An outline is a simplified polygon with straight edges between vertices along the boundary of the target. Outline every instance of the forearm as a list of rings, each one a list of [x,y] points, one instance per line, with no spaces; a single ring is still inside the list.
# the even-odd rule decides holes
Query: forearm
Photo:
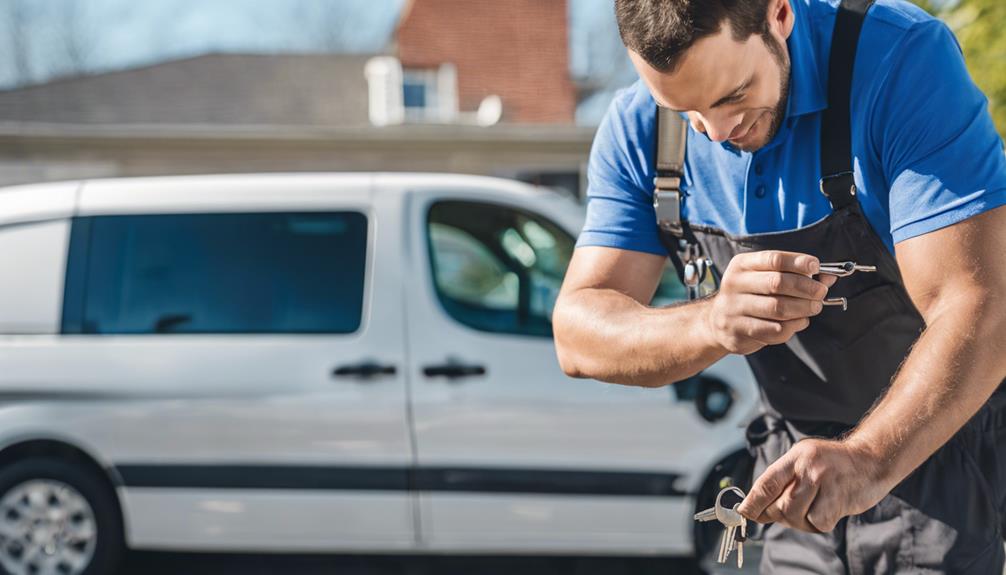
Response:
[[[989,291],[975,290],[942,303],[938,311],[929,315],[927,328],[909,355],[889,390],[846,440],[874,454],[885,463],[882,472],[891,485],[897,484],[948,440],[979,410],[1006,375],[1006,355],[1002,350],[1006,327],[1005,314],[993,305]]]
[[[726,351],[716,343],[705,328],[703,317],[707,299],[664,308],[652,308],[641,304],[632,298],[615,290],[586,288],[565,295],[554,313],[555,340],[560,363],[567,374],[576,377],[592,378],[618,384],[652,387],[666,385],[692,376],[726,355]]]

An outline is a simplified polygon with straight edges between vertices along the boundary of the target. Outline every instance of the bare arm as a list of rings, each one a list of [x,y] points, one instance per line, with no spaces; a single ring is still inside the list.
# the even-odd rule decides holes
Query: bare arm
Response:
[[[808,531],[830,531],[842,517],[862,512],[873,506],[955,434],[983,405],[1006,375],[1006,303],[1002,302],[1006,290],[1006,208],[998,208],[946,228],[897,244],[897,256],[909,293],[928,324],[885,395],[843,441],[802,440],[760,477],[739,511],[749,518],[762,522],[777,522]]]
[[[1006,376],[1006,301],[1006,209],[998,208],[953,226],[900,243],[897,247],[897,257],[910,295],[925,319],[927,327],[884,397],[847,440],[872,448],[880,459],[890,464],[886,471],[889,481],[898,483],[941,446],[976,413]]]
[[[651,387],[666,385],[692,376],[727,353],[713,345],[706,330],[702,329],[702,315],[696,311],[708,303],[703,301],[664,308],[647,307],[659,284],[666,258],[651,254],[601,247],[576,248],[553,314],[556,348],[560,364],[566,373],[575,377],[590,377],[608,382]]]
[[[824,283],[809,278],[817,272],[818,261],[811,256],[784,252],[763,252],[737,255],[724,272],[719,292],[714,297],[664,308],[647,307],[658,285],[666,258],[652,254],[602,247],[585,247],[575,250],[553,316],[557,353],[564,372],[575,377],[588,377],[614,383],[652,387],[669,384],[698,373],[728,353],[749,354],[767,345],[782,343],[809,325],[809,317],[821,312],[821,302],[834,278],[821,279]]]

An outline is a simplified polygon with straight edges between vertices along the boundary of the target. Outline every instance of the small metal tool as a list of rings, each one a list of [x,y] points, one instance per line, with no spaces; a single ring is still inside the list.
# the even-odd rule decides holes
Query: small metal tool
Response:
[[[876,266],[861,265],[851,261],[828,263],[820,263],[819,268],[821,274],[833,275],[839,277],[846,277],[851,275],[856,272],[877,272]]]
[[[819,268],[819,273],[841,277],[846,277],[858,272],[877,272],[876,266],[862,265],[852,261],[846,261],[844,262],[820,263]],[[843,312],[848,310],[848,300],[844,297],[824,299],[822,303],[827,306],[841,306]]]
[[[823,300],[822,304],[826,306],[841,306],[843,311],[847,311],[848,307],[848,302],[847,298],[843,297],[837,298],[828,298]]]

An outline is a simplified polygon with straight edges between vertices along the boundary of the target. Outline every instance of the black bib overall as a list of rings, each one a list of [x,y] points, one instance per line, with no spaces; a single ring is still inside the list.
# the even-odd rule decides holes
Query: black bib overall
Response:
[[[834,437],[854,426],[883,393],[925,325],[904,288],[897,262],[864,216],[855,194],[850,130],[850,95],[853,65],[861,27],[871,1],[845,0],[839,8],[831,49],[827,109],[822,117],[821,189],[834,209],[826,219],[793,231],[737,236],[712,228],[688,224],[675,206],[678,221],[659,220],[663,243],[680,271],[697,254],[710,260],[715,270],[723,271],[734,254],[764,250],[781,250],[813,254],[823,262],[853,261],[877,267],[877,273],[859,273],[838,280],[827,297],[846,297],[849,311],[827,307],[785,345],[768,346],[746,357],[760,386],[765,413],[748,426],[748,446],[756,458],[755,477],[799,440],[809,436]],[[1000,524],[1003,490],[996,436],[1005,427],[999,392],[969,424],[871,511],[844,519],[830,534],[808,534],[773,525],[766,528],[762,573],[1001,573],[1004,557]],[[658,193],[660,177],[681,176],[661,171],[661,154],[658,148]]]

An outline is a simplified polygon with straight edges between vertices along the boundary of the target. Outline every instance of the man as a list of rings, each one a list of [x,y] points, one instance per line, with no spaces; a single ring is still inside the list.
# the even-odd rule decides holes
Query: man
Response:
[[[1006,487],[1006,454],[996,447],[1006,421],[997,390],[1006,375],[1006,305],[996,298],[1006,294],[1006,183],[1006,160],[983,96],[970,79],[955,39],[943,24],[902,0],[855,1],[795,0],[615,0],[620,33],[641,80],[617,95],[597,133],[589,165],[589,212],[553,316],[559,361],[566,374],[628,385],[662,386],[697,373],[728,353],[745,354],[762,389],[765,411],[747,431],[758,477],[739,511],[753,521],[766,524],[763,573],[1002,573],[1004,558],[1001,525]],[[693,286],[700,277],[720,278],[715,293],[661,310],[648,307],[669,254]],[[687,117],[687,153],[681,173],[657,161],[657,104]],[[820,263],[849,260],[878,268],[842,278],[820,273]],[[823,304],[845,296],[849,310]],[[685,199],[668,211],[664,199],[680,197]]]

